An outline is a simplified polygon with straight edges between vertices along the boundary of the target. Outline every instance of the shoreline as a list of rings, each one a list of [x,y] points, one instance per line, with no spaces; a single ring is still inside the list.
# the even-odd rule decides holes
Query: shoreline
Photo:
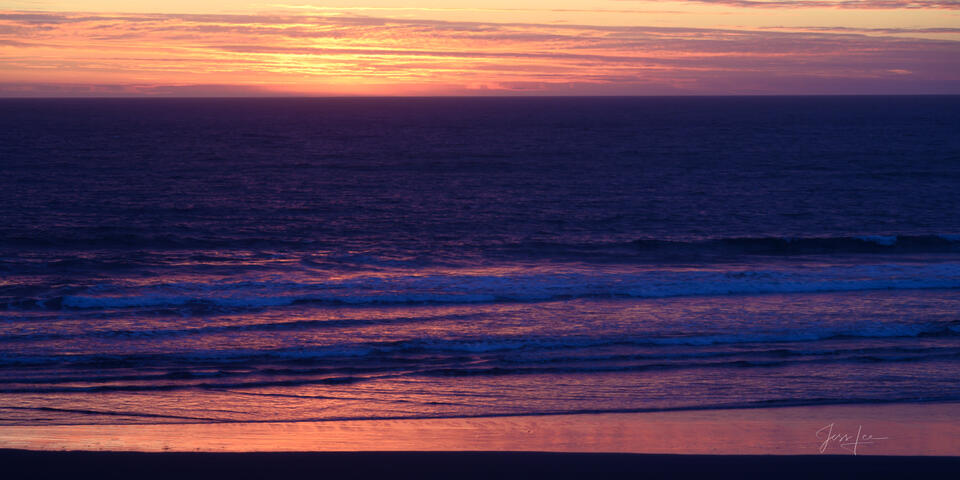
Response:
[[[0,426],[0,449],[47,451],[208,452],[436,452],[451,451],[599,453],[694,455],[803,455],[960,457],[960,402],[943,403],[854,404],[719,410],[687,410],[658,412],[420,419],[327,421],[321,422],[14,426]],[[851,442],[859,434],[860,441]]]
[[[960,457],[918,457],[811,455],[789,456],[675,455],[596,453],[499,452],[381,452],[167,453],[105,452],[42,452],[18,450],[0,450],[0,464],[12,478],[128,478],[149,479],[232,478],[414,478],[595,478],[599,475],[634,475],[638,478],[704,478],[730,474],[735,476],[766,474],[776,478],[852,477],[857,478],[902,478],[919,475],[929,478],[952,478],[960,468]]]

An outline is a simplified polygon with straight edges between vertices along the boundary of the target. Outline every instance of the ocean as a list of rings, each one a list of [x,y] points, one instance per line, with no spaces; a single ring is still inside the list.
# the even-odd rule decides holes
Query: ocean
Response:
[[[0,426],[317,421],[345,419],[443,418],[960,400],[960,97],[956,96],[856,97],[125,99],[0,99]]]

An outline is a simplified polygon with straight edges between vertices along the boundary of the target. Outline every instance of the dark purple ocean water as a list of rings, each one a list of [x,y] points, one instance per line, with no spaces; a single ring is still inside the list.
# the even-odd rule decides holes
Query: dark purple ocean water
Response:
[[[960,399],[960,97],[757,97],[753,98],[272,99],[0,100],[0,425],[320,420],[342,418],[442,417]]]

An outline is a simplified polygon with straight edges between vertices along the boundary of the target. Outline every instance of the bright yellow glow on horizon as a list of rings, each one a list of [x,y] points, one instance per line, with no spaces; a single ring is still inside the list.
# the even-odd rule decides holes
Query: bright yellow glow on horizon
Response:
[[[0,1],[0,95],[247,95],[270,94],[351,95],[801,93],[960,93],[960,1],[917,0],[911,8],[889,8],[891,0],[865,0],[841,9],[839,0],[743,0],[655,1],[629,0],[502,1],[343,0],[330,2],[291,0],[252,2],[207,1],[123,2],[107,0],[74,1]]]

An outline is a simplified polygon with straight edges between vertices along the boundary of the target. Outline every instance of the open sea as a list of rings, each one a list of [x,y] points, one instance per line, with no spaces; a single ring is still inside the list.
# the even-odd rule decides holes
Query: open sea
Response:
[[[960,97],[920,97],[163,99],[0,100],[0,425],[256,422],[493,416],[892,402],[960,401]]]

